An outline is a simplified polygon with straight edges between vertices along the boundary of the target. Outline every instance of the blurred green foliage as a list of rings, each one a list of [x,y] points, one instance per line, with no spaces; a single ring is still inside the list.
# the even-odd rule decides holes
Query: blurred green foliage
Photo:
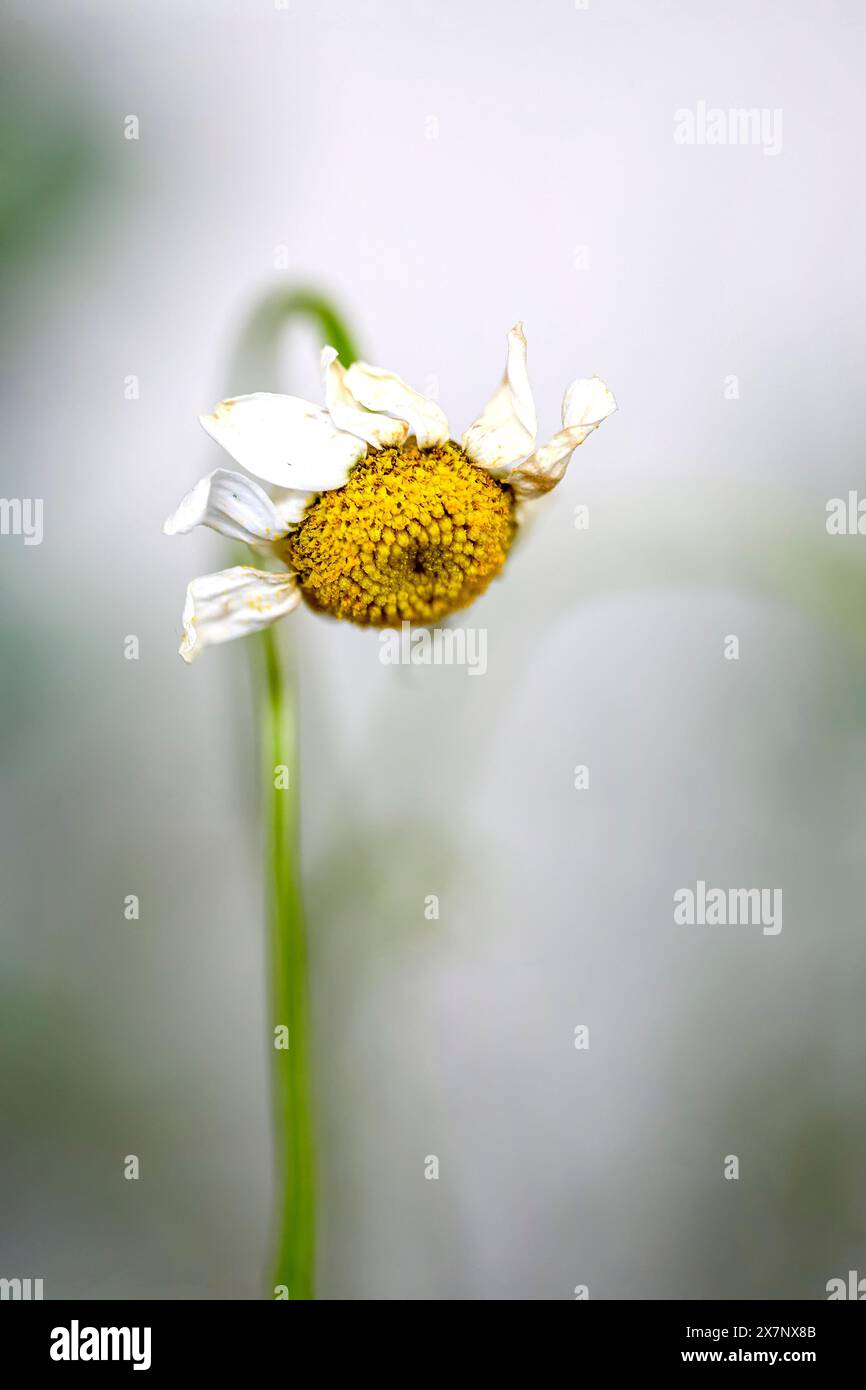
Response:
[[[85,203],[98,180],[101,163],[93,118],[81,91],[74,90],[65,74],[58,74],[50,62],[26,48],[21,49],[5,33],[0,64],[0,289],[15,279],[23,264],[44,255],[47,246],[68,236],[70,228],[80,217]]]

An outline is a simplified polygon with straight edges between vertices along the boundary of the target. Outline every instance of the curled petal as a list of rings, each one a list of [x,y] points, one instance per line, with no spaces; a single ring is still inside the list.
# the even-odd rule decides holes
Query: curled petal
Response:
[[[562,414],[564,428],[508,475],[507,480],[518,497],[531,498],[539,496],[553,488],[564,476],[573,452],[617,407],[615,399],[606,384],[598,377],[574,381],[566,391],[563,401]]]
[[[562,422],[565,427],[584,425],[591,431],[617,410],[617,403],[612,393],[603,380],[595,376],[588,379],[579,379],[571,383],[564,394],[562,406]]]
[[[446,417],[438,405],[407,385],[399,376],[359,362],[351,365],[345,373],[345,385],[357,403],[372,411],[377,411],[406,423],[409,432],[415,436],[420,447],[426,448],[447,442],[450,436],[450,428]]]
[[[507,362],[503,380],[477,420],[467,429],[462,440],[463,447],[473,461],[499,479],[506,477],[513,468],[534,451],[537,431],[537,418],[527,371],[527,345],[522,323],[517,323],[508,334]]]
[[[274,487],[272,495],[272,502],[279,521],[285,532],[290,531],[298,526],[303,519],[307,507],[310,502],[317,494],[311,491],[301,491]]]
[[[334,423],[338,428],[362,439],[376,449],[402,445],[409,433],[408,421],[370,411],[360,405],[346,384],[346,370],[338,360],[338,354],[333,347],[327,346],[322,351],[321,362],[325,380],[325,396],[327,408]]]
[[[206,646],[222,643],[263,629],[289,613],[299,602],[300,595],[295,574],[260,571],[247,566],[240,566],[197,578],[188,586],[183,615],[184,636],[179,651],[184,660],[189,663],[197,657]]]
[[[207,526],[225,536],[251,544],[272,542],[285,536],[287,530],[267,493],[253,480],[235,472],[218,469],[199,481],[164,524],[164,533],[168,535],[186,534],[199,525]]]
[[[203,427],[242,467],[255,476],[284,488],[318,491],[330,490],[344,485],[351,467],[367,452],[364,441],[335,427],[327,411],[299,398],[271,393],[257,393],[221,401],[211,415],[200,417]]]

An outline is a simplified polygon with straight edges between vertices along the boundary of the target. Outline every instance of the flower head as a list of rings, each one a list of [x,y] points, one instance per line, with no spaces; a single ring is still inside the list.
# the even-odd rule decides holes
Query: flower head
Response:
[[[246,475],[219,468],[198,483],[164,525],[166,534],[186,533],[201,524],[246,543],[281,569],[239,566],[194,580],[187,589],[180,654],[190,662],[204,647],[264,628],[294,609],[302,597],[313,609],[364,625],[384,626],[435,621],[470,604],[502,569],[524,506],[553,488],[565,474],[573,450],[617,408],[611,392],[598,377],[574,381],[565,391],[561,428],[547,444],[536,448],[537,420],[527,372],[525,337],[520,323],[509,332],[505,376],[485,408],[456,444],[442,409],[394,375],[358,362],[345,369],[330,346],[322,351],[326,410],[292,396],[259,393],[223,401],[200,423],[248,473],[270,485],[270,492]]]

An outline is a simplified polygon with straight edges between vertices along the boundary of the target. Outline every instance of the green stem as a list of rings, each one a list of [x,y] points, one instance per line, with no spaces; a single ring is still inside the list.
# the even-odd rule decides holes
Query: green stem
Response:
[[[268,628],[258,638],[262,659],[255,672],[261,685],[263,770],[266,802],[269,943],[273,1062],[273,1105],[277,1192],[273,1293],[294,1300],[313,1300],[315,1269],[315,1160],[309,1044],[308,968],[300,867],[300,812],[296,670],[285,671],[275,628]],[[314,320],[322,339],[336,348],[345,366],[357,358],[356,346],[341,319],[322,295],[302,289],[268,295],[253,312],[241,337],[232,369],[232,391],[270,389],[275,375],[278,337],[290,319],[300,316]]]
[[[299,833],[300,809],[295,672],[284,674],[275,630],[267,629],[260,635],[265,659],[263,726],[264,773],[267,799],[271,990],[273,1037],[273,1100],[278,1192],[274,1281],[275,1293],[287,1290],[290,1299],[308,1300],[314,1297],[315,1215],[315,1166],[308,1051],[309,1043],[307,949],[300,876]]]
[[[296,288],[272,292],[265,296],[251,312],[241,332],[229,370],[230,391],[234,394],[279,389],[279,366],[277,348],[281,334],[290,320],[308,319],[315,327],[322,343],[336,348],[344,367],[359,357],[353,337],[340,315],[336,312],[322,293],[308,289]]]

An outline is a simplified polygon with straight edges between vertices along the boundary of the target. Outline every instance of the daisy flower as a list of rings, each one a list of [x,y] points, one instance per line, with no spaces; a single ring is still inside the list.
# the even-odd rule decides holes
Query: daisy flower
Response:
[[[238,566],[192,580],[187,590],[180,655],[190,662],[206,647],[268,627],[304,601],[314,610],[363,625],[384,627],[435,622],[473,602],[502,569],[525,507],[554,487],[564,476],[573,451],[617,408],[612,392],[598,377],[575,380],[566,390],[562,405],[562,429],[537,448],[537,417],[528,378],[525,334],[520,323],[509,332],[505,375],[485,408],[456,444],[442,409],[393,374],[358,361],[344,368],[333,348],[322,349],[325,408],[289,395],[258,393],[222,401],[201,425],[250,476],[218,468],[198,483],[164,525],[166,534],[187,533],[199,524],[246,543],[278,569]]]

